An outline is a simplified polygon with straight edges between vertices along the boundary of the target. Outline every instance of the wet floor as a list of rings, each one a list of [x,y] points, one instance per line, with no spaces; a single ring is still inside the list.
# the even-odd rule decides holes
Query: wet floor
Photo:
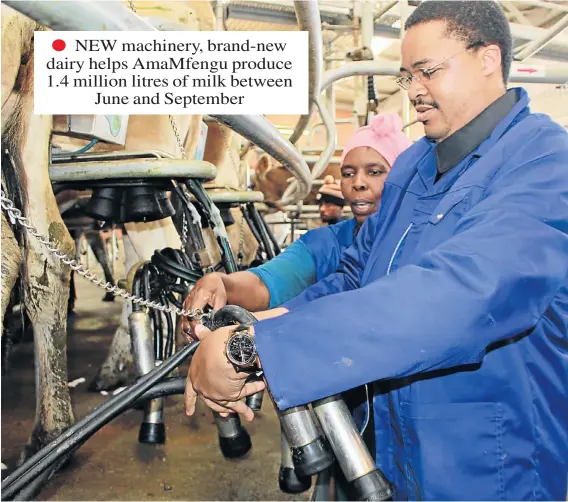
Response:
[[[252,438],[253,448],[246,458],[236,461],[225,460],[218,447],[217,432],[211,413],[202,404],[194,417],[188,418],[183,411],[183,396],[171,396],[166,399],[165,417],[167,440],[163,446],[138,444],[138,433],[143,411],[130,410],[101,429],[82,446],[75,455],[74,462],[53,477],[37,496],[38,500],[309,500],[309,492],[293,496],[282,493],[278,486],[278,470],[280,462],[280,436],[278,420],[269,401],[265,399],[262,414],[251,423],[244,424]],[[91,393],[86,390],[104,359],[120,317],[121,301],[102,303],[103,291],[79,277],[76,282],[78,297],[68,339],[69,381],[84,377],[87,381],[70,390],[76,419],[84,416],[108,398],[98,393]],[[32,342],[17,345],[12,356],[10,373],[2,378],[1,450],[3,463],[13,469],[33,426],[35,404]]]

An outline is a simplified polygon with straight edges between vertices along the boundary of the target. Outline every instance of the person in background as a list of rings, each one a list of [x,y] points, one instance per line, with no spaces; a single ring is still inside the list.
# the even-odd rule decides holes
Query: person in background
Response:
[[[334,179],[332,175],[327,175],[324,179],[321,187],[318,192],[317,197],[320,217],[322,222],[331,225],[335,224],[344,219],[343,216],[343,208],[345,204],[345,200],[340,187],[339,181]]]
[[[279,411],[368,384],[374,400],[376,463],[393,485],[395,500],[566,500],[568,445],[567,381],[568,367],[568,132],[545,114],[530,112],[528,91],[520,87],[507,88],[513,53],[511,29],[499,2],[469,0],[464,2],[431,0],[419,4],[405,22],[399,83],[413,104],[426,135],[399,156],[385,184],[379,211],[367,219],[351,248],[345,251],[337,272],[325,278],[238,334],[256,355]],[[242,413],[247,420],[254,416],[242,398],[263,389],[265,382],[248,382],[238,363],[231,364],[224,349],[235,328],[227,327],[206,333],[193,356],[186,386],[186,412],[192,415],[197,395],[214,411]]]
[[[340,161],[341,185],[324,184],[319,192],[338,200],[344,200],[351,208],[354,217],[335,224],[308,231],[272,260],[256,268],[230,274],[210,273],[198,281],[184,302],[184,308],[203,308],[208,305],[217,309],[227,304],[238,305],[251,311],[260,311],[276,307],[296,296],[312,284],[335,272],[344,250],[351,246],[360,227],[369,216],[377,211],[386,178],[397,156],[413,143],[402,131],[402,121],[395,112],[375,116],[369,125],[358,129],[347,142]],[[182,319],[182,330],[186,336],[192,337],[188,319]]]

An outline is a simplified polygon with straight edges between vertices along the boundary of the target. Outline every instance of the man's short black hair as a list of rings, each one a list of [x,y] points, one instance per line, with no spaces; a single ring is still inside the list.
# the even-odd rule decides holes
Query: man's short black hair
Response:
[[[500,48],[502,57],[501,64],[504,84],[508,81],[512,60],[512,36],[508,21],[501,6],[495,1],[491,0],[439,1],[432,0],[422,2],[408,18],[405,24],[405,30],[422,23],[439,20],[447,22],[447,33],[449,37],[463,41],[468,45],[478,42],[497,44]]]

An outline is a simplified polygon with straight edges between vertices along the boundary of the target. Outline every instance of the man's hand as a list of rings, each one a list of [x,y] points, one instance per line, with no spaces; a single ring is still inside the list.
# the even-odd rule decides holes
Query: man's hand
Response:
[[[183,305],[184,310],[204,309],[208,304],[216,311],[227,304],[227,296],[225,287],[222,277],[223,274],[215,273],[209,273],[199,280],[185,299]],[[183,317],[181,323],[181,327],[182,333],[187,340],[192,342],[196,339],[202,339],[194,329],[198,326],[197,322],[191,321],[187,318]]]
[[[245,383],[249,375],[245,372],[236,372],[233,366],[228,360],[225,353],[226,343],[235,326],[227,326],[212,332],[207,332],[192,358],[186,384],[185,399],[186,414],[190,416],[194,413],[197,395],[200,395],[205,404],[215,411],[225,414],[229,412],[236,412],[242,414],[246,420],[251,421],[254,417],[254,413],[241,399],[247,396],[263,390],[266,384],[262,381],[258,381]]]

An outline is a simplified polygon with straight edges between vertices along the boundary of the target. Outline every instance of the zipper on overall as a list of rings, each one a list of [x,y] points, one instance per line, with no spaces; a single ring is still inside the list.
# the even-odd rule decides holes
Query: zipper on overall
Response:
[[[401,246],[406,238],[414,223],[410,223],[402,236],[399,240],[396,246],[390,259],[386,274],[387,276],[390,274],[392,266]],[[369,396],[368,384],[365,384],[366,398],[366,414],[364,423],[362,428],[360,432],[360,436],[362,436],[366,429],[370,421],[370,415],[369,411],[371,407],[370,405]]]

